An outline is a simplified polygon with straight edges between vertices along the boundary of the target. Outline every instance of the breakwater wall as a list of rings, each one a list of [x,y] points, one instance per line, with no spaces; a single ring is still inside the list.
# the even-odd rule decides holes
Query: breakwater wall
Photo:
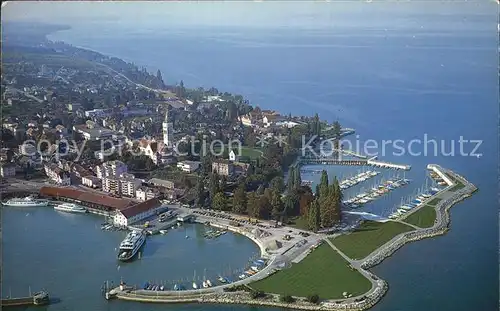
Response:
[[[1,305],[2,307],[11,306],[29,306],[34,305],[34,302],[33,297],[23,297],[19,298],[11,298],[1,299]]]
[[[437,236],[445,234],[449,229],[450,221],[450,216],[449,209],[454,205],[472,195],[477,189],[474,185],[470,183],[462,177],[456,174],[452,174],[464,184],[465,187],[455,192],[447,191],[451,195],[444,200],[440,201],[436,206],[436,220],[434,226],[430,228],[420,229],[404,233],[389,242],[389,245],[382,247],[375,253],[367,257],[361,265],[361,268],[368,269],[381,263],[386,258],[392,255],[396,251],[407,243]],[[452,187],[451,185],[448,189]]]
[[[314,304],[306,301],[303,297],[295,297],[296,301],[292,303],[287,303],[279,301],[279,295],[269,294],[265,298],[252,299],[249,293],[241,291],[235,292],[221,292],[205,294],[185,295],[156,295],[144,295],[133,293],[122,292],[117,294],[117,298],[124,300],[154,303],[197,303],[220,304],[237,304],[248,305],[294,309],[299,310],[321,310],[338,311],[342,310],[359,311],[366,310],[374,306],[387,292],[388,286],[386,282],[382,280],[378,280],[376,289],[372,293],[355,300],[351,299],[350,301],[337,300],[325,301],[318,304]]]

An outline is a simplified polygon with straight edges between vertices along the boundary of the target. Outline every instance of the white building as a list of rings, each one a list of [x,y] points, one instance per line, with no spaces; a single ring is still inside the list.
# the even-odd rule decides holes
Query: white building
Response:
[[[102,180],[95,176],[89,175],[87,176],[82,177],[82,185],[86,186],[90,188],[101,188],[102,184]]]
[[[159,196],[159,192],[155,189],[147,187],[142,186],[136,189],[136,198],[142,201],[146,201],[154,198]]]
[[[120,226],[128,226],[132,224],[140,221],[165,210],[166,208],[159,203],[158,199],[154,198],[141,203],[137,204],[125,209],[117,211],[113,217],[113,221],[115,225]]]
[[[46,174],[50,179],[52,181],[59,185],[68,186],[71,184],[70,175],[66,172],[59,168],[57,164],[51,163],[44,165],[44,170]]]
[[[116,194],[119,195],[121,190],[120,185],[120,181],[118,178],[114,177],[106,177],[102,179],[102,187],[103,191]]]
[[[103,164],[96,167],[96,171],[97,177],[102,179],[106,177],[115,177],[120,176],[123,174],[127,173],[128,169],[126,164],[120,161],[116,160],[114,161],[110,161],[103,163]]]
[[[163,124],[162,122],[163,134],[163,142],[166,147],[171,148],[172,148],[174,143],[173,140],[173,134],[174,132],[173,125],[169,117],[168,108],[165,115],[165,118]]]
[[[235,154],[237,153],[233,151],[235,150],[231,150],[229,153],[229,161],[236,162],[240,161],[239,160],[239,155]]]
[[[201,163],[202,162],[196,161],[184,161],[177,163],[177,167],[181,169],[182,171],[186,172],[191,173],[195,171],[200,167]]]
[[[16,167],[14,164],[8,163],[4,163],[0,164],[0,175],[3,177],[8,177],[15,176],[16,172]]]
[[[119,180],[120,184],[120,189],[121,195],[127,196],[130,197],[135,197],[136,195],[136,189],[140,187],[142,183],[140,179],[136,179],[133,174],[123,174],[120,178]]]

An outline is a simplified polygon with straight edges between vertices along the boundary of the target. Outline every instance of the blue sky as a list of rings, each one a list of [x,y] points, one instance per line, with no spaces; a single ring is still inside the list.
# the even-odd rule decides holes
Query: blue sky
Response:
[[[73,25],[105,21],[115,24],[132,27],[139,24],[143,27],[158,28],[176,26],[241,26],[264,27],[274,26],[279,27],[325,27],[367,25],[375,22],[380,28],[398,21],[403,25],[411,21],[414,14],[436,13],[443,14],[465,13],[473,15],[478,14],[487,14],[497,6],[485,4],[486,1],[469,1],[443,2],[425,1],[403,2],[384,2],[375,0],[370,3],[362,1],[334,1],[330,2],[316,1],[270,1],[182,2],[142,2],[128,1],[124,2],[58,1],[28,1],[10,2],[3,8],[2,21],[24,20]],[[400,21],[386,20],[387,15],[392,15],[400,17]]]

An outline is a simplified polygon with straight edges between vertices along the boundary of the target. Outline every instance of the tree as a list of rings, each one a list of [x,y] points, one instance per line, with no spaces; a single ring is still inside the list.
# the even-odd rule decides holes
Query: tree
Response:
[[[284,209],[284,205],[282,200],[281,197],[280,192],[276,191],[272,191],[271,195],[271,199],[270,201],[272,208],[272,217],[276,220],[280,220],[281,217]]]
[[[271,203],[267,196],[263,195],[259,197],[257,206],[258,206],[257,214],[257,218],[265,219],[269,219],[271,212],[272,208]]]
[[[299,166],[295,166],[294,181],[294,188],[297,188],[301,186],[302,184],[302,182],[300,170]]]
[[[311,132],[312,135],[316,135],[319,137],[321,133],[321,125],[319,117],[317,113],[316,113],[313,119],[312,125]]]
[[[258,202],[258,198],[255,192],[249,192],[247,196],[247,213],[248,215],[253,217],[258,218],[259,214]]]
[[[245,212],[247,207],[247,198],[244,184],[240,184],[234,193],[233,200],[233,212],[241,214]]]
[[[339,122],[337,121],[336,120],[333,124],[333,131],[335,139],[335,148],[338,149],[340,148],[340,140],[342,135],[341,126]]]
[[[285,296],[280,296],[280,301],[283,302],[287,303],[291,303],[295,302],[295,298],[291,297],[293,296],[287,295],[283,295]]]
[[[203,206],[205,202],[206,197],[204,187],[203,181],[203,177],[199,175],[198,180],[196,186],[196,194],[195,203],[198,208]]]
[[[341,215],[342,197],[342,193],[337,179],[335,176],[331,189],[332,195],[331,193],[333,216],[334,223],[339,223],[341,220]]]
[[[224,211],[226,210],[227,206],[227,202],[226,198],[222,192],[217,192],[214,197],[212,204],[213,208],[217,210]]]
[[[213,200],[216,193],[218,193],[220,189],[219,186],[219,177],[217,173],[216,172],[212,172],[209,179],[209,192],[210,200]]]
[[[295,166],[290,166],[289,171],[287,183],[287,188],[290,193],[293,190],[294,186],[295,176],[294,178],[295,172]]]
[[[274,190],[273,191],[283,192],[285,187],[283,177],[279,176],[277,176],[273,178],[270,183],[270,188]]]
[[[307,297],[307,301],[308,301],[314,304],[318,304],[320,301],[319,296],[316,294],[312,295],[311,295]]]
[[[265,189],[263,185],[261,183],[257,189],[257,195],[264,195]]]
[[[308,223],[309,229],[315,232],[319,230],[321,224],[320,213],[320,209],[318,199],[316,199],[311,202],[309,209],[308,219]]]

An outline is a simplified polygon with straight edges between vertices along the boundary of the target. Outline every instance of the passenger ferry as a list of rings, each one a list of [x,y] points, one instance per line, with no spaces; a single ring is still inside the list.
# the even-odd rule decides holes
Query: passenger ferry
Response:
[[[47,200],[35,199],[33,197],[29,196],[30,197],[20,198],[14,198],[9,200],[2,204],[6,206],[17,207],[43,207],[48,205],[48,201]]]
[[[146,232],[142,231],[135,230],[129,233],[128,233],[124,240],[121,242],[119,250],[118,259],[121,261],[127,261],[133,258],[138,251],[144,243],[146,238]]]
[[[85,213],[89,212],[83,207],[76,204],[70,203],[64,203],[62,204],[61,204],[54,206],[54,209],[59,211],[77,213]]]

